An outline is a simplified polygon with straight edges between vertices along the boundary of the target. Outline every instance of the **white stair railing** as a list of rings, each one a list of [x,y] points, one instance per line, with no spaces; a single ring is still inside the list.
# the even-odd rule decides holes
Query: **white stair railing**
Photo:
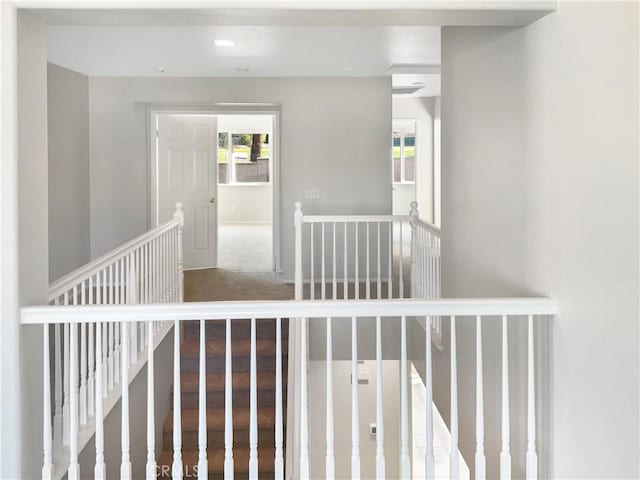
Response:
[[[54,378],[45,385],[44,413],[45,417],[43,478],[61,478],[67,470],[69,478],[78,478],[78,454],[95,433],[96,457],[95,478],[105,478],[103,419],[121,397],[123,404],[123,459],[128,453],[128,434],[124,428],[128,421],[128,385],[149,358],[153,367],[151,352],[170,329],[166,324],[155,322],[149,324],[149,329],[143,324],[133,324],[129,327],[118,321],[103,323],[89,321],[81,323],[64,322],[44,326],[44,366],[54,364]],[[181,204],[177,204],[176,212],[172,220],[140,236],[53,282],[49,288],[49,300],[54,309],[69,305],[78,306],[143,304],[181,301],[183,296],[181,231],[184,219]],[[124,458],[121,473],[122,478],[130,478],[130,463]],[[54,344],[52,353],[49,344],[50,328],[53,329]],[[54,405],[51,409],[49,394],[54,391]],[[148,353],[143,358],[142,353],[146,348]]]
[[[298,323],[303,333],[299,338],[301,382],[289,387],[297,389],[301,399],[300,406],[298,474],[293,478],[307,478],[312,470],[307,442],[309,427],[306,366],[306,320],[312,318],[323,321],[352,322],[352,363],[357,364],[357,320],[363,318],[376,318],[376,338],[380,337],[382,325],[388,322],[400,322],[402,358],[406,361],[407,330],[406,323],[410,318],[439,317],[450,322],[451,357],[450,382],[452,446],[450,478],[456,478],[459,458],[454,438],[458,436],[457,413],[460,399],[457,395],[458,376],[456,323],[470,320],[481,326],[492,317],[502,317],[505,337],[507,324],[526,321],[528,365],[523,375],[527,378],[527,414],[517,419],[504,414],[509,405],[508,395],[502,395],[502,413],[503,431],[509,431],[510,422],[520,429],[527,429],[527,449],[517,454],[526,458],[526,476],[530,479],[537,478],[537,466],[535,424],[536,408],[535,403],[536,387],[533,370],[536,341],[533,336],[533,326],[540,318],[555,315],[556,307],[554,301],[543,298],[522,299],[426,299],[297,301],[188,303],[64,306],[26,307],[22,309],[22,323],[43,325],[46,331],[51,325],[69,324],[74,333],[79,325],[95,323],[99,332],[112,323],[123,326],[123,333],[142,325],[155,325],[174,321],[177,328],[182,321],[199,320],[202,333],[208,323],[226,322],[226,354],[229,359],[231,319],[251,319],[252,335],[251,354],[253,358],[250,379],[251,391],[255,392],[257,381],[255,362],[256,349],[255,336],[256,323],[264,319],[289,319],[290,324]],[[350,428],[344,425],[336,425],[332,410],[327,402],[327,433],[337,426],[340,435],[352,435],[351,477],[357,478],[362,468],[358,439],[358,397],[354,394],[352,408],[354,418]],[[407,369],[403,369],[400,412],[386,412],[385,420],[391,422],[401,421],[401,436],[404,443],[408,437]],[[429,409],[424,427],[427,440],[425,478],[433,478],[433,428]],[[277,447],[273,458],[258,457],[252,454],[248,465],[251,479],[257,479],[263,462],[272,466],[282,464],[281,451]],[[225,459],[232,460],[234,445],[229,441],[233,426],[233,406],[228,395],[225,407]],[[425,364],[427,368],[426,385],[428,399],[432,397],[433,387],[431,328],[426,330]],[[494,455],[501,460],[503,478],[511,478],[504,455],[510,451],[509,438],[504,438],[500,451],[486,451],[482,455]],[[182,476],[181,467],[193,473],[199,465],[181,465],[180,443],[174,440],[174,479]],[[204,358],[206,353],[201,343],[199,351],[200,365],[200,408],[206,408]],[[396,472],[384,472],[384,438],[380,438],[376,461],[378,478],[395,477]],[[194,461],[201,464],[206,457],[206,419],[199,417],[200,455]],[[333,446],[327,434],[325,462],[326,478],[333,476]],[[251,414],[252,433],[249,444],[235,447],[254,450],[257,441],[256,418]],[[282,430],[281,402],[275,402],[276,439]],[[63,420],[70,423],[70,440],[74,442],[76,405],[72,403],[70,417]],[[47,477],[51,467],[49,445],[45,442],[43,476]],[[154,409],[148,409],[147,439],[153,441]],[[403,461],[402,478],[409,478],[408,451],[403,442]],[[180,386],[179,349],[174,351],[175,385]],[[482,393],[482,367],[479,362],[475,367],[478,395]],[[226,394],[230,395],[232,373],[228,362],[225,371]],[[79,351],[73,333],[70,355],[73,367]],[[381,342],[377,340],[376,371],[382,372]],[[282,388],[282,363],[278,361],[275,376],[278,388]],[[96,456],[96,472],[102,472],[104,459],[97,447]],[[476,418],[484,418],[484,403],[475,401]],[[376,390],[377,411],[383,407],[382,388]],[[122,465],[127,463],[126,438],[123,432]],[[225,465],[225,478],[233,478],[233,463]],[[149,402],[152,402],[154,378],[150,373]],[[174,421],[180,426],[181,409],[176,406]],[[153,464],[153,445],[148,445],[148,463]],[[122,432],[129,431],[128,418],[123,417]],[[478,442],[482,439],[482,422],[477,423]],[[385,435],[381,414],[378,435]],[[328,390],[333,391],[332,376],[327,376]],[[45,415],[45,433],[53,420]],[[76,460],[74,466],[73,477],[80,477]],[[43,378],[46,392],[49,379],[45,373]],[[482,469],[476,469],[476,478],[482,478]],[[506,340],[503,344],[503,360],[506,346]],[[129,475],[126,467],[122,476]],[[287,449],[292,446],[287,438]],[[479,442],[478,453],[483,451]]]

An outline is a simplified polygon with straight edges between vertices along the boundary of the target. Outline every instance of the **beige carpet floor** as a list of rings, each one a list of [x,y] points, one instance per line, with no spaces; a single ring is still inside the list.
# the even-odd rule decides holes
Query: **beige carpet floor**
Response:
[[[293,285],[283,283],[278,275],[271,273],[259,273],[237,272],[219,268],[186,271],[184,280],[185,290],[185,301],[221,301],[244,300],[284,300],[293,299]]]

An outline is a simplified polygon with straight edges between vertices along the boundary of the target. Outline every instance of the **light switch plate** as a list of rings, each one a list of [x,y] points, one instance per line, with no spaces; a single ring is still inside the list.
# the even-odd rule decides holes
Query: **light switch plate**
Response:
[[[305,199],[319,199],[320,194],[318,189],[306,189],[305,192]]]

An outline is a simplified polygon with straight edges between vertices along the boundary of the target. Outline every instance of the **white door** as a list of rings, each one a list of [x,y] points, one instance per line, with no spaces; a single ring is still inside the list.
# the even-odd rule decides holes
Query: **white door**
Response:
[[[215,116],[195,115],[161,114],[158,118],[158,149],[157,164],[158,218],[160,225],[172,217],[177,202],[183,202],[185,218],[183,238],[184,268],[189,269],[215,267],[217,263],[217,210],[216,206],[217,188],[217,120]]]

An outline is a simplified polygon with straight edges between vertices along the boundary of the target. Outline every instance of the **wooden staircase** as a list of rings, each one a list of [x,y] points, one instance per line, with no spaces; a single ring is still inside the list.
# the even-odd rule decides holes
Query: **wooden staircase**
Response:
[[[258,437],[258,467],[260,478],[273,477],[275,449],[275,413],[276,321],[272,319],[256,320],[257,409]],[[209,478],[222,479],[224,474],[225,386],[225,321],[206,321],[207,446]],[[249,455],[251,320],[232,320],[232,346],[233,420],[233,451],[235,475],[245,478],[248,474]],[[182,457],[185,475],[197,476],[195,467],[198,463],[198,426],[199,352],[199,322],[185,322],[181,347]],[[159,478],[170,478],[173,455],[173,413],[171,409],[163,425],[163,450],[158,460]],[[283,422],[286,422],[286,396],[288,321],[282,319],[282,346]]]

